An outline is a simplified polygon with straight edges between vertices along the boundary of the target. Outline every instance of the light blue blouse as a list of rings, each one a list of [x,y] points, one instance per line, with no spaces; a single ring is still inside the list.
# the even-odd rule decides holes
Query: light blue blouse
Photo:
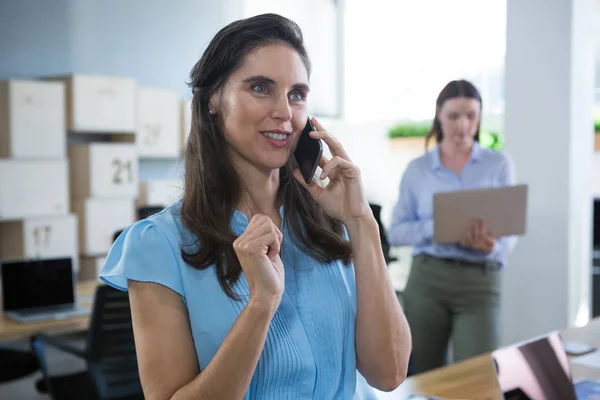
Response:
[[[516,180],[513,159],[506,153],[483,148],[475,141],[469,160],[459,175],[443,166],[440,159],[439,146],[410,162],[405,171],[401,181],[398,202],[393,211],[392,222],[388,234],[390,244],[398,246],[414,246],[413,255],[426,254],[443,258],[452,258],[478,262],[492,260],[505,266],[507,256],[515,246],[517,237],[511,236],[498,238],[492,252],[488,254],[454,244],[440,244],[433,242],[433,197],[435,193],[462,190],[489,188],[514,185]]]
[[[356,369],[355,335],[356,307],[356,292],[354,268],[339,261],[324,265],[302,252],[292,241],[289,234],[282,223],[284,237],[280,254],[285,268],[285,290],[279,307],[272,320],[264,347],[245,399],[376,399],[373,391]],[[219,286],[214,267],[200,271],[183,262],[180,249],[194,243],[195,237],[183,226],[180,216],[180,202],[176,202],[161,212],[138,222],[126,229],[114,243],[100,276],[103,281],[120,290],[127,290],[127,279],[161,284],[180,294],[187,308],[200,369],[206,368],[249,299],[249,289],[244,273],[232,289],[244,299],[237,301],[230,299]],[[235,211],[231,219],[231,229],[239,236],[246,228],[249,220],[243,213]],[[283,207],[280,214],[285,218]]]

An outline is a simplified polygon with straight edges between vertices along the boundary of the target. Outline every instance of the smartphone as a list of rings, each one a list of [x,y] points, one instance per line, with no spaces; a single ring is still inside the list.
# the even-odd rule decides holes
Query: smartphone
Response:
[[[322,156],[323,150],[322,144],[320,139],[313,139],[308,133],[316,130],[311,122],[309,117],[305,126],[300,136],[294,155],[306,184],[312,182],[316,169]]]

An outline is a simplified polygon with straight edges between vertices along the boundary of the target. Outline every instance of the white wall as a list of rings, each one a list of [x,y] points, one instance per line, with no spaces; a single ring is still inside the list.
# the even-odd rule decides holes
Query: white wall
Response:
[[[549,2],[545,0],[508,0],[507,31],[505,114],[506,148],[516,161],[518,181],[530,184],[527,231],[510,258],[504,274],[503,307],[503,342],[512,342],[587,320],[588,314],[591,259],[591,189],[590,185],[593,148],[594,31],[595,0],[566,0]]]
[[[72,1],[70,10],[72,26],[73,69],[77,72],[116,75],[135,76],[140,85],[163,86],[179,90],[181,96],[190,97],[190,92],[185,83],[188,79],[190,70],[200,56],[210,40],[222,25],[223,11],[221,3],[207,0],[179,0],[175,2],[167,2],[159,0],[105,0],[103,1]]]
[[[51,75],[64,73],[72,69],[72,49],[70,44],[71,28],[71,22],[69,12],[72,0],[55,0],[51,1],[37,0],[0,0],[0,79],[15,78],[28,78],[43,75]]]

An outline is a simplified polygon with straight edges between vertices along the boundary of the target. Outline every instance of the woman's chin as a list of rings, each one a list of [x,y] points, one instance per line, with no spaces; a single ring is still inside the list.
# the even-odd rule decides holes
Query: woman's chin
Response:
[[[284,167],[287,163],[291,156],[292,158],[293,156],[294,155],[286,154],[278,154],[277,156],[273,157],[269,160],[268,159],[268,164],[274,169],[278,169]]]
[[[457,137],[453,139],[453,144],[457,147],[463,148],[472,146],[474,140],[468,137]]]
[[[277,170],[285,166],[288,160],[287,157],[286,159],[276,160],[270,160],[266,162],[263,163],[264,168],[268,170]]]

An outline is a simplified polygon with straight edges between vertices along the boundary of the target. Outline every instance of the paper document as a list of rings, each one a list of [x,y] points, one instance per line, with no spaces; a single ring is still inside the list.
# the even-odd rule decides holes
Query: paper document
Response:
[[[573,364],[577,364],[600,369],[600,352],[598,349],[597,351],[584,355],[570,358],[570,362]]]

